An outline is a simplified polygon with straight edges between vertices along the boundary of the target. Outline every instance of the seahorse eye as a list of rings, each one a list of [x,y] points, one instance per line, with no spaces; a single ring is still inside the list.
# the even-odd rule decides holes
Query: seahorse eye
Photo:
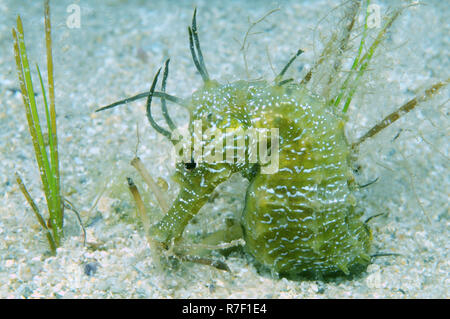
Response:
[[[196,163],[193,161],[189,162],[184,163],[185,167],[186,170],[190,171],[196,168]]]

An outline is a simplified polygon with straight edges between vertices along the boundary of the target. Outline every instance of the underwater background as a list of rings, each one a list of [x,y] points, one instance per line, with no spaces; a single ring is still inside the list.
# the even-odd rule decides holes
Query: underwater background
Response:
[[[258,25],[250,39],[247,58],[251,78],[274,78],[271,65],[278,71],[299,47],[306,51],[289,71],[288,75],[300,80],[320,52],[321,44],[336,24],[333,15],[340,1],[200,1],[87,1],[51,1],[56,100],[63,192],[77,207],[87,231],[87,246],[83,246],[82,232],[75,216],[66,211],[66,237],[56,256],[49,257],[47,243],[38,223],[15,182],[14,172],[19,171],[40,208],[44,211],[45,202],[26,122],[15,69],[11,31],[18,13],[22,16],[29,59],[45,69],[45,51],[42,1],[0,0],[0,221],[0,298],[7,298],[400,298],[448,298],[450,285],[449,232],[449,161],[448,88],[364,144],[360,150],[358,183],[363,184],[378,178],[377,182],[358,193],[358,200],[368,216],[388,213],[372,220],[374,251],[401,254],[376,258],[365,272],[353,279],[341,278],[326,283],[319,281],[293,281],[259,274],[253,264],[238,250],[225,259],[232,272],[224,272],[211,267],[188,263],[164,267],[150,249],[136,214],[134,203],[126,184],[126,177],[131,176],[140,187],[153,221],[159,220],[162,215],[154,198],[129,163],[137,153],[154,178],[161,177],[169,183],[168,194],[172,200],[179,190],[170,179],[174,166],[170,144],[153,130],[146,120],[143,100],[102,113],[93,113],[97,108],[148,89],[155,73],[168,56],[172,59],[167,91],[177,96],[187,97],[202,84],[191,59],[187,31],[195,7],[204,57],[211,76],[222,82],[247,79],[240,45],[250,24],[274,8],[280,8]],[[423,89],[438,81],[447,79],[450,65],[450,6],[447,1],[428,0],[405,11],[392,27],[348,113],[347,137],[352,142],[380,120]],[[227,217],[241,210],[246,184],[237,177],[219,188],[217,196],[206,205],[185,232],[187,242],[224,224]],[[171,117],[181,126],[187,124],[187,112],[170,104]],[[382,12],[405,1],[372,1]],[[70,18],[74,8],[80,8],[79,25]]]

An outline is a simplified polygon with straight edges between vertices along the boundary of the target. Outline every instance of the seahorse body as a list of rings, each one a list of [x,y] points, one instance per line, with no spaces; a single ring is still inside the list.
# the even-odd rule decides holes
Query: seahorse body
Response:
[[[370,233],[368,229],[359,219],[359,215],[354,212],[355,198],[352,194],[352,183],[353,177],[350,165],[350,149],[343,130],[344,120],[337,116],[319,99],[297,86],[291,86],[284,90],[268,89],[264,96],[264,104],[270,103],[270,107],[255,109],[253,125],[259,127],[279,127],[280,133],[279,171],[274,174],[257,174],[248,187],[242,221],[247,251],[261,264],[278,273],[287,275],[305,273],[330,273],[342,271],[347,274],[358,265],[367,265],[371,259],[368,254]]]

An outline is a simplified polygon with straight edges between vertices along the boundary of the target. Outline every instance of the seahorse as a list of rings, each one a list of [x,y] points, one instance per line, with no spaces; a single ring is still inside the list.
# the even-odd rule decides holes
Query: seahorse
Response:
[[[299,49],[273,81],[237,81],[223,85],[210,77],[205,64],[198,35],[195,8],[191,25],[188,29],[190,49],[195,66],[203,80],[203,86],[185,100],[166,93],[166,85],[169,69],[169,60],[165,62],[161,91],[155,90],[162,67],[158,70],[148,91],[103,107],[99,111],[146,97],[147,118],[154,129],[174,142],[175,125],[168,114],[166,102],[170,101],[184,106],[190,113],[189,132],[191,139],[199,138],[194,123],[201,123],[201,132],[218,130],[226,134],[209,135],[201,147],[212,156],[212,144],[231,154],[233,161],[203,161],[195,149],[188,159],[177,163],[175,177],[180,186],[180,192],[164,217],[149,229],[150,238],[167,247],[182,236],[184,229],[207,201],[218,185],[226,181],[235,173],[239,173],[249,181],[240,222],[246,251],[258,265],[282,276],[292,276],[313,274],[322,276],[359,273],[371,263],[371,228],[361,218],[364,212],[357,208],[354,193],[358,190],[353,171],[358,154],[358,145],[379,132],[420,103],[436,94],[449,80],[437,83],[393,112],[353,144],[349,143],[344,131],[347,119],[346,112],[361,76],[367,69],[373,53],[384,38],[386,32],[403,10],[394,11],[365,54],[357,54],[346,81],[333,83],[333,73],[329,77],[329,85],[341,85],[335,96],[327,98],[315,93],[307,86],[320,64],[330,57],[329,52],[335,50],[335,73],[342,64],[342,52],[346,47],[361,6],[361,1],[351,1],[345,28],[327,45],[316,63],[300,82],[284,78],[287,69],[303,51]],[[267,174],[268,163],[248,161],[255,155],[256,148],[251,147],[249,135],[229,135],[241,131],[272,129],[278,129],[277,152],[277,169]],[[161,99],[162,113],[170,130],[159,126],[152,117],[151,105],[154,97]],[[237,154],[244,154],[245,160],[237,160]],[[267,144],[273,153],[274,142]]]

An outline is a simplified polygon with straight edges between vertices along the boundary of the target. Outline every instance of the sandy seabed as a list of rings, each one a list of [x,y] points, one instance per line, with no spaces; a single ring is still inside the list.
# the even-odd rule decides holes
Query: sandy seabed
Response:
[[[159,267],[135,216],[134,204],[126,186],[125,176],[132,176],[145,194],[145,186],[129,163],[136,153],[136,125],[141,133],[137,153],[154,176],[168,180],[174,169],[169,144],[148,126],[142,101],[104,113],[92,113],[98,107],[148,89],[155,72],[167,57],[171,57],[171,72],[168,83],[168,92],[183,97],[189,96],[202,82],[191,61],[186,30],[195,5],[198,9],[199,32],[209,73],[222,82],[246,78],[239,44],[248,28],[248,16],[253,21],[279,6],[279,11],[269,16],[257,29],[263,33],[252,37],[247,55],[252,77],[273,78],[267,52],[275,69],[279,69],[298,48],[306,50],[288,74],[298,79],[312,63],[316,52],[315,43],[329,31],[330,25],[317,23],[337,5],[338,1],[118,1],[52,1],[52,12],[58,123],[64,194],[78,207],[87,230],[87,241],[98,245],[97,250],[83,246],[81,230],[74,216],[67,212],[64,243],[55,257],[49,257],[45,238],[14,180],[14,172],[19,170],[43,212],[45,205],[21,99],[16,78],[11,32],[17,14],[22,15],[30,59],[45,68],[42,1],[0,0],[0,258],[0,298],[333,298],[448,298],[450,285],[449,232],[448,89],[369,141],[361,148],[359,162],[363,166],[358,180],[363,184],[378,177],[378,182],[360,191],[359,199],[368,216],[380,213],[389,213],[372,221],[374,252],[389,252],[401,255],[376,258],[364,273],[351,280],[343,278],[327,283],[315,281],[291,281],[258,274],[254,266],[240,253],[231,254],[226,260],[232,272],[223,272],[207,266],[184,263],[170,270]],[[448,78],[450,37],[450,5],[444,1],[428,1],[404,13],[394,25],[374,65],[367,90],[356,97],[350,109],[347,135],[352,141],[420,90],[440,80]],[[185,234],[190,237],[221,225],[226,217],[242,208],[242,195],[246,185],[237,178],[221,188],[217,198],[199,213],[196,224],[188,227]],[[71,29],[67,27],[68,8],[72,3],[81,7],[81,26]],[[153,197],[146,194],[147,207],[156,221],[161,216]],[[177,123],[186,124],[187,116],[183,110],[171,106],[171,114]],[[371,1],[381,6],[383,13],[394,1]],[[169,196],[174,199],[178,188],[170,181]]]

